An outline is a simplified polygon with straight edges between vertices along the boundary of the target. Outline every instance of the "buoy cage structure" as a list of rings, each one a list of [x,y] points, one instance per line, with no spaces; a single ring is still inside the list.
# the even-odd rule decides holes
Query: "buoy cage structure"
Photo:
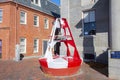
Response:
[[[39,59],[40,66],[43,72],[50,75],[55,76],[65,76],[72,75],[78,72],[82,63],[82,60],[77,50],[72,34],[69,26],[66,19],[64,18],[57,18],[54,23],[50,36],[48,42],[46,51],[44,56],[40,58]],[[54,55],[53,51],[54,49],[55,44],[59,42],[62,43],[64,43],[66,51],[65,55]],[[56,33],[57,30],[57,35]]]

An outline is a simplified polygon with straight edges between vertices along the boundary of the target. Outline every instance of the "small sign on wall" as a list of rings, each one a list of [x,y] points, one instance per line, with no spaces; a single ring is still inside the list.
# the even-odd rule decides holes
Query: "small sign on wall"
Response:
[[[120,51],[112,51],[111,54],[111,58],[120,59]]]

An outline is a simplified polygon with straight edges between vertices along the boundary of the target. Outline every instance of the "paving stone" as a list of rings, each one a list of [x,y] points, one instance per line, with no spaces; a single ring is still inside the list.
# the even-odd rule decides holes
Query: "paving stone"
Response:
[[[111,80],[108,77],[93,69],[87,64],[85,63],[82,64],[81,68],[76,74],[69,76],[51,76],[47,74],[45,74],[41,71],[40,66],[38,60],[38,58],[33,58],[35,59],[25,59],[21,61],[17,62],[11,60],[9,61],[4,61],[0,60],[0,80]]]

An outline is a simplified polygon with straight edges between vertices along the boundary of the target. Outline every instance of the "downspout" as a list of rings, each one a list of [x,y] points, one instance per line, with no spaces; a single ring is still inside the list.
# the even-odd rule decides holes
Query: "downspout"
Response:
[[[15,19],[15,25],[16,29],[15,27],[16,31],[16,37],[15,35],[16,41],[16,46],[18,44],[17,39],[17,33],[18,29],[17,20],[18,16],[17,18],[18,5],[17,0],[15,3],[16,8],[15,11],[16,16]]]
[[[17,18],[18,14],[17,15],[18,11],[18,5],[17,0],[16,0],[15,5],[15,17],[16,15],[15,20],[15,30],[16,28],[15,33],[16,31],[15,40],[16,38],[15,42],[16,40],[15,47],[15,61],[18,61],[16,62],[20,61],[20,49],[19,44],[17,38],[18,40],[18,31],[17,33],[18,29],[18,24],[17,20],[18,16]]]

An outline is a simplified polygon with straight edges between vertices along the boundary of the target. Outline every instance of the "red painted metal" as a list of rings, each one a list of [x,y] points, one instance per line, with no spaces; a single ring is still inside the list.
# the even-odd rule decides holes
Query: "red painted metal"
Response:
[[[73,75],[77,73],[80,67],[81,66],[78,66],[67,68],[55,69],[49,68],[42,66],[42,70],[43,72],[52,76],[66,76]]]
[[[80,68],[82,61],[82,60],[70,58],[68,57],[63,57],[64,59],[68,61],[68,68],[59,68],[61,69],[48,68],[47,61],[45,60],[48,60],[44,58],[39,60],[41,67],[42,71],[47,74],[54,76],[65,76],[72,75],[78,72]],[[56,56],[55,57],[56,59]]]

